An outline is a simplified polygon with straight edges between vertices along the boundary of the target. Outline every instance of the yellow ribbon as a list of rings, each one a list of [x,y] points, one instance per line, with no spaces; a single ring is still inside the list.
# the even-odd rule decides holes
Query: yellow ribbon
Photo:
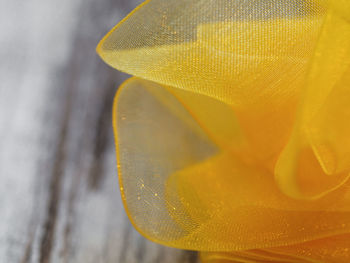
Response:
[[[149,239],[168,246],[201,251],[201,262],[350,262],[350,108],[350,0],[282,0],[260,1],[226,0],[151,0],[143,3],[106,35],[97,48],[97,52],[109,65],[134,76],[120,87],[115,98],[113,116],[121,192],[127,213],[135,228]]]

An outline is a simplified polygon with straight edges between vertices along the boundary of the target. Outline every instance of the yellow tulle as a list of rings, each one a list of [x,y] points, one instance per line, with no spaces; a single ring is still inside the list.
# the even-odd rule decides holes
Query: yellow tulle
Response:
[[[98,45],[97,51],[108,64],[134,76],[120,87],[115,98],[113,116],[121,191],[127,213],[134,226],[147,238],[168,246],[201,251],[201,262],[350,262],[350,141],[350,0],[280,0],[258,1],[232,0],[150,0],[138,7],[112,30]]]

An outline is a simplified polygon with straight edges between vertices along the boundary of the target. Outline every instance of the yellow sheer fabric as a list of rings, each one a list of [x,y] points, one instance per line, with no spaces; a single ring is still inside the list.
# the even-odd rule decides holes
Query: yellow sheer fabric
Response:
[[[138,7],[100,41],[97,51],[109,65],[135,76],[123,84],[116,95],[113,113],[121,191],[127,213],[134,226],[146,237],[158,243],[179,248],[202,251],[201,262],[350,262],[350,112],[350,0],[279,0],[257,1],[233,0],[150,0]]]

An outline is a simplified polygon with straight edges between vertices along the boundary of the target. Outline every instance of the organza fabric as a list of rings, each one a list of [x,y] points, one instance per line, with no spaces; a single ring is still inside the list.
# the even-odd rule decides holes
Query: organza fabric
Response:
[[[350,262],[350,90],[350,0],[276,0],[258,1],[236,0],[152,0],[144,2],[104,37],[96,50],[109,65],[134,76],[120,87],[115,98],[113,117],[121,191],[127,214],[137,230],[151,240],[168,246],[201,251],[201,262]]]

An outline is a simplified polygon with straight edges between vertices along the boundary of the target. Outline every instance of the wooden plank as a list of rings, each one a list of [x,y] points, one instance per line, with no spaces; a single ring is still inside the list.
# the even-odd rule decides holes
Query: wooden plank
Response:
[[[140,0],[62,0],[58,2],[41,0],[14,1],[8,0],[1,4],[0,27],[1,36],[0,45],[0,197],[0,262],[37,262],[41,263],[72,262],[94,263],[103,262],[137,263],[170,262],[197,262],[196,254],[164,247],[145,240],[134,230],[126,217],[119,195],[111,120],[111,109],[112,99],[117,87],[127,76],[117,72],[104,64],[95,53],[95,47],[102,36],[115,24],[138,4]]]

